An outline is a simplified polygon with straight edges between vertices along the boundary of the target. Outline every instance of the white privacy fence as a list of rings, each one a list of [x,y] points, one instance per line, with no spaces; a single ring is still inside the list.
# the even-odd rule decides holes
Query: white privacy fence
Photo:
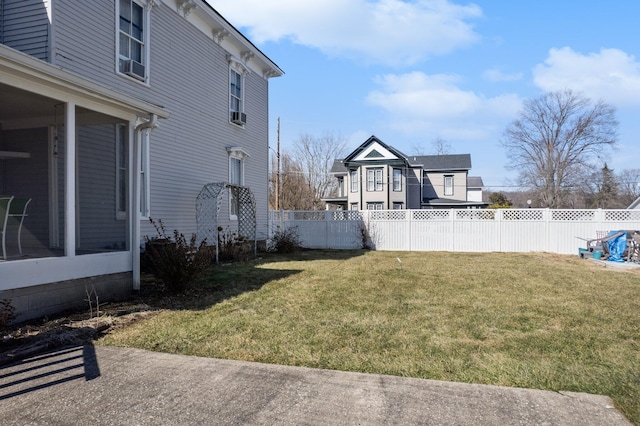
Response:
[[[584,240],[596,238],[598,232],[614,230],[640,230],[640,210],[562,210],[540,209],[482,209],[433,210],[342,211],[270,211],[270,233],[295,226],[303,247],[310,248],[348,249],[362,248],[365,240],[370,247],[379,250],[420,251],[491,252],[549,252],[563,254],[578,254],[578,247],[586,247]]]

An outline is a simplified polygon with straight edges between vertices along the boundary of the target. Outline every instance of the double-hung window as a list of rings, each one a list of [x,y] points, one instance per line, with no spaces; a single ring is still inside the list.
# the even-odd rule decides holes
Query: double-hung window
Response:
[[[367,170],[367,191],[383,191],[383,168],[372,168]]]
[[[350,188],[351,192],[358,192],[358,174],[357,170],[351,170],[350,173]]]
[[[229,66],[229,121],[234,124],[243,127],[246,123],[247,117],[245,113],[245,94],[246,90],[245,79],[246,74],[249,72],[242,62],[230,55],[228,56]]]
[[[146,81],[148,73],[147,65],[148,59],[148,27],[147,10],[143,3],[136,0],[118,0],[118,54],[117,63],[118,71],[131,77],[142,81]]]
[[[229,155],[229,184],[240,187],[244,185],[244,175],[245,159],[249,156],[244,149],[237,147],[233,147],[231,148],[227,148]],[[240,210],[239,205],[240,200],[236,196],[233,189],[229,191],[229,205],[230,219],[237,220],[239,211]]]
[[[452,196],[454,192],[454,177],[451,175],[445,175],[444,178],[444,195],[447,196]]]
[[[402,169],[394,168],[393,171],[393,191],[402,191]]]

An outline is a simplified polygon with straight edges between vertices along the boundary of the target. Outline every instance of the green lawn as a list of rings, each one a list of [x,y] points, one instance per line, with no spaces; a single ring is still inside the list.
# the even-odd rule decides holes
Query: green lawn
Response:
[[[574,256],[490,253],[474,254],[430,252],[312,251],[288,257],[269,254],[254,262],[216,267],[191,298],[181,299],[177,309],[167,309],[152,318],[114,332],[102,339],[101,344],[128,346],[173,353],[433,379],[554,390],[564,390],[609,395],[624,414],[635,423],[640,425],[640,271],[620,272]]]

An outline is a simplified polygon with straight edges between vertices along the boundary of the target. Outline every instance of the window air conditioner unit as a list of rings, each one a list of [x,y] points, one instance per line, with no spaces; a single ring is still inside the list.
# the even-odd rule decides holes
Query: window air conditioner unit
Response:
[[[134,60],[127,60],[124,64],[124,72],[125,74],[142,81],[146,80],[145,79],[145,66],[142,64]]]
[[[246,114],[241,112],[233,111],[231,113],[231,122],[235,124],[243,125],[246,124]]]

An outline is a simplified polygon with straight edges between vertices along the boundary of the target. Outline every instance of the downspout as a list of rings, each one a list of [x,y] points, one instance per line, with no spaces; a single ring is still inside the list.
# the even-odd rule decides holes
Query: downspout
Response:
[[[133,282],[133,291],[140,291],[140,223],[141,219],[140,206],[141,197],[140,192],[141,184],[140,180],[141,158],[142,132],[146,130],[151,130],[158,127],[157,122],[158,118],[156,114],[151,114],[151,118],[135,127],[134,134],[134,159],[133,163],[136,168],[134,179],[133,191],[132,218],[132,243],[131,250],[132,254]]]

